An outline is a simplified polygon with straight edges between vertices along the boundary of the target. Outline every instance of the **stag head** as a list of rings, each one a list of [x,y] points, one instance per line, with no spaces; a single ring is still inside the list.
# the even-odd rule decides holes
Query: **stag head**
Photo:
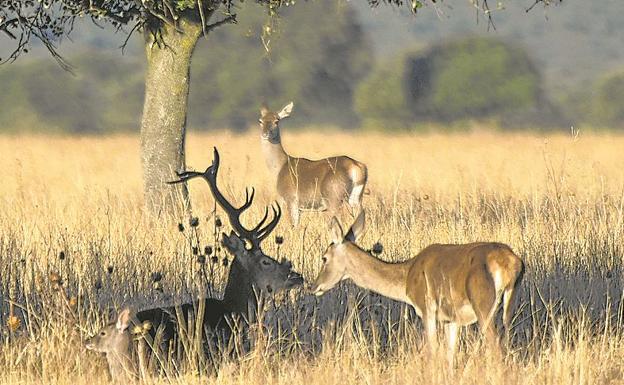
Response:
[[[265,208],[264,216],[255,227],[248,229],[241,223],[240,215],[252,205],[255,193],[254,188],[246,189],[245,202],[239,207],[233,206],[223,195],[219,190],[217,184],[217,175],[220,162],[219,152],[214,147],[214,158],[211,166],[203,172],[187,171],[178,174],[180,180],[169,183],[180,183],[196,177],[201,177],[207,182],[216,201],[226,213],[233,230],[229,235],[222,233],[222,245],[231,253],[246,272],[253,282],[254,287],[259,291],[271,293],[290,289],[303,284],[303,279],[300,274],[292,270],[292,263],[287,260],[278,261],[267,255],[261,250],[261,242],[268,237],[277,225],[281,217],[281,207],[277,203],[271,205],[272,219],[267,222],[269,215],[269,208]]]

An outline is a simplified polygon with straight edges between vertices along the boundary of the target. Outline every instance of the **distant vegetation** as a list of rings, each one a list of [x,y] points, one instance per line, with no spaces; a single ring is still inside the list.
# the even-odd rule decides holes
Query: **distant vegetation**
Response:
[[[277,28],[277,35],[270,38],[270,52],[266,51],[260,36],[267,20],[257,12],[241,12],[237,27],[217,30],[206,42],[201,42],[193,63],[190,108],[190,123],[195,127],[231,127],[242,130],[257,120],[260,103],[265,102],[276,109],[291,100],[295,101],[295,111],[290,125],[315,124],[331,124],[343,126],[353,126],[358,124],[358,119],[353,110],[352,101],[353,87],[367,74],[372,63],[372,48],[357,20],[354,10],[349,5],[328,0],[302,3],[283,11],[284,16]],[[327,12],[327,7],[333,8],[333,12]]]
[[[355,12],[350,6],[329,0],[303,3],[283,11],[284,17],[267,44],[271,50],[266,50],[260,38],[267,19],[254,9],[258,5],[248,4],[238,13],[238,26],[215,30],[207,40],[200,42],[192,65],[189,121],[192,127],[244,129],[256,120],[260,104],[264,101],[275,108],[291,99],[297,103],[291,124],[330,124],[355,127],[359,121],[352,108],[353,86],[367,73],[372,63],[372,50],[356,19]],[[74,132],[106,132],[133,129],[139,126],[143,101],[143,64],[140,55],[117,57],[87,50],[69,58],[76,69],[76,77],[62,70],[49,58],[0,66],[0,131],[51,130]],[[326,7],[334,7],[333,12],[327,12]]]
[[[264,102],[274,109],[291,100],[296,103],[290,127],[309,125],[330,125],[350,128],[362,125],[384,129],[413,129],[423,122],[444,124],[467,120],[487,120],[503,127],[561,129],[581,123],[599,127],[620,128],[624,126],[624,72],[616,72],[582,84],[577,91],[550,90],[542,72],[545,68],[537,64],[525,46],[487,37],[470,37],[441,42],[416,50],[405,46],[402,53],[374,63],[372,43],[350,4],[330,1],[304,2],[283,12],[288,13],[272,31],[268,53],[260,37],[267,19],[247,4],[239,11],[239,24],[233,28],[216,30],[198,46],[192,70],[189,123],[195,129],[231,128],[243,130],[256,122],[259,105]],[[76,69],[77,76],[64,72],[49,58],[35,58],[0,67],[0,131],[51,131],[81,133],[100,133],[134,130],[139,126],[143,101],[143,57],[136,50],[125,56],[113,56],[95,46],[81,49],[69,58]],[[325,12],[327,6],[335,7],[335,12]],[[242,47],[232,51],[231,46]]]
[[[138,127],[141,112],[143,93],[143,76],[128,59],[115,58],[94,52],[84,53],[71,59],[78,70],[75,77],[61,69],[54,61],[42,59],[14,65],[2,66],[0,72],[0,107],[0,131],[38,131],[42,129],[75,133],[101,133]]]
[[[393,125],[408,127],[421,120],[448,122],[460,119],[480,119],[495,118],[504,125],[544,125],[554,117],[553,110],[541,87],[540,74],[525,51],[518,47],[488,38],[469,38],[437,45],[415,53],[405,55],[387,65],[379,66],[360,84],[356,94],[356,111],[370,124],[389,123]]]

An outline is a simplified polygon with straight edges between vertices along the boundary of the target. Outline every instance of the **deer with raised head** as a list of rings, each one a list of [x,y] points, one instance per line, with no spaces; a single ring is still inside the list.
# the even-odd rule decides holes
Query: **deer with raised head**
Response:
[[[97,335],[88,340],[87,348],[106,353],[110,371],[114,378],[121,377],[120,361],[123,368],[129,365],[130,350],[130,335],[128,328],[130,320],[139,325],[148,322],[150,326],[149,333],[153,341],[157,332],[161,333],[159,338],[164,342],[169,341],[178,335],[178,314],[182,315],[185,323],[192,314],[197,319],[197,310],[203,306],[204,311],[201,318],[204,329],[218,332],[229,328],[228,317],[238,315],[247,321],[253,316],[252,311],[258,308],[258,301],[268,294],[281,292],[302,285],[304,280],[300,274],[292,270],[292,265],[289,260],[277,261],[264,253],[261,248],[261,242],[268,237],[278,224],[281,216],[281,207],[272,208],[273,217],[267,224],[268,214],[266,207],[264,216],[257,225],[250,229],[243,226],[240,220],[240,215],[252,205],[254,197],[254,190],[247,190],[245,203],[239,207],[235,207],[222,195],[217,186],[217,174],[219,166],[219,155],[215,147],[213,164],[202,173],[190,171],[179,174],[180,180],[171,183],[181,183],[200,176],[207,181],[217,203],[226,212],[233,230],[229,235],[222,233],[222,245],[234,256],[229,272],[223,299],[207,298],[201,303],[187,303],[177,307],[147,309],[134,314],[127,309],[121,312],[116,323],[105,326]],[[246,242],[251,246],[246,248]]]
[[[87,349],[106,354],[109,371],[113,381],[117,383],[126,383],[134,380],[138,378],[138,374],[137,365],[133,358],[133,345],[130,330],[131,322],[133,315],[129,308],[125,308],[119,313],[116,321],[109,324],[100,329],[98,333],[86,340],[85,345]]]
[[[367,169],[366,165],[347,156],[338,156],[315,160],[290,156],[282,147],[279,125],[280,121],[290,116],[293,106],[292,101],[279,112],[272,112],[264,105],[260,111],[261,141],[262,149],[267,165],[272,175],[276,180],[276,187],[278,194],[289,212],[291,220],[294,225],[298,224],[301,211],[309,210],[314,211],[328,211],[333,216],[346,201],[356,212],[360,211],[362,199],[367,181]]]
[[[509,337],[512,313],[511,308],[515,292],[524,271],[524,263],[505,243],[482,242],[463,244],[434,244],[427,247],[414,257],[402,262],[390,263],[380,260],[362,249],[355,242],[363,231],[365,218],[363,210],[345,235],[335,216],[332,220],[331,229],[332,242],[322,256],[323,266],[311,290],[319,297],[342,280],[349,278],[357,285],[398,301],[411,305],[424,323],[427,340],[431,351],[437,351],[437,322],[445,323],[447,334],[449,363],[452,365],[461,327],[477,323],[488,344],[495,346],[497,338],[492,321],[501,302],[503,309],[503,321],[506,342]]]

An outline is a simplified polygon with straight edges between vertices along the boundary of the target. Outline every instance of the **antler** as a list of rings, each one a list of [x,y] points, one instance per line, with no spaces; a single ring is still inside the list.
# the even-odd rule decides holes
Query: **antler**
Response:
[[[217,175],[220,159],[218,151],[215,146],[214,151],[214,159],[211,166],[207,168],[204,172],[188,171],[177,173],[179,180],[168,182],[169,184],[173,184],[185,182],[193,178],[200,177],[206,180],[217,203],[221,206],[228,216],[231,225],[241,238],[247,239],[254,247],[259,248],[261,242],[272,232],[279,222],[281,215],[281,208],[279,204],[271,205],[273,217],[269,223],[264,225],[268,218],[269,212],[268,207],[265,208],[265,214],[259,223],[251,230],[246,228],[241,224],[240,219],[241,214],[252,205],[255,194],[255,188],[246,188],[245,193],[245,202],[238,208],[234,207],[223,195],[219,190],[217,186]]]

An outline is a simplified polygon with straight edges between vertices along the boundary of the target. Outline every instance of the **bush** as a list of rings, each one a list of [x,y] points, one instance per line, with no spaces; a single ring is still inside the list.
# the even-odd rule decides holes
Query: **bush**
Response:
[[[486,38],[470,38],[434,46],[422,51],[406,55],[394,63],[376,68],[358,87],[356,97],[356,110],[365,120],[380,121],[398,121],[403,125],[413,125],[416,120],[429,120],[445,122],[464,119],[487,119],[496,118],[501,122],[525,122],[529,116],[535,117],[541,114],[551,116],[557,115],[540,88],[540,76],[527,54],[517,46]]]
[[[364,120],[365,125],[369,125],[380,126],[386,128],[404,128],[412,119],[412,113],[407,98],[406,90],[403,83],[404,79],[404,60],[397,60],[378,67],[373,73],[360,83],[355,92],[355,109]]]
[[[591,103],[592,109],[590,119],[597,124],[620,128],[624,128],[624,72],[621,72],[609,75],[598,81],[595,88],[594,97]]]

